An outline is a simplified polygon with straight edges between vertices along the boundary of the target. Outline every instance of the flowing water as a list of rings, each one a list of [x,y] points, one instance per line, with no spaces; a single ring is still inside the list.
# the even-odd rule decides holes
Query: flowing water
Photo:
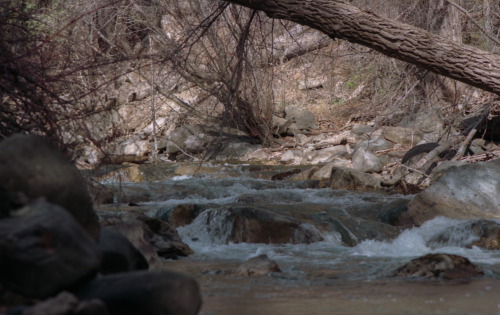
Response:
[[[310,181],[274,181],[261,179],[239,166],[237,171],[238,177],[206,175],[202,176],[179,176],[160,181],[121,185],[122,201],[129,202],[146,192],[148,199],[140,203],[148,207],[150,215],[166,218],[174,207],[181,204],[196,204],[206,209],[191,224],[178,228],[179,236],[195,251],[192,256],[164,262],[167,268],[190,274],[198,280],[202,289],[204,302],[201,314],[363,314],[370,313],[393,314],[500,314],[500,251],[466,247],[474,238],[470,230],[463,226],[464,221],[440,218],[429,221],[420,227],[399,231],[392,237],[386,237],[392,233],[369,232],[376,238],[363,237],[363,229],[371,230],[388,225],[380,223],[369,225],[377,216],[370,213],[384,211],[384,205],[413,197],[369,192],[336,191],[326,188],[309,188],[316,186]],[[277,212],[311,219],[301,227],[323,240],[306,244],[264,244],[232,243],[229,236],[232,227],[225,206],[238,203],[262,205]],[[412,259],[429,253],[450,253],[467,257],[486,273],[484,278],[465,281],[415,280],[396,279],[391,273]],[[263,276],[242,277],[232,274],[239,264],[264,253],[277,263],[282,272]],[[315,228],[324,220],[331,221],[341,217],[355,244],[347,246],[341,232],[333,228]],[[454,227],[452,237],[445,243],[430,242],[433,237]],[[355,229],[349,222],[358,223]],[[226,166],[234,172],[236,167]]]

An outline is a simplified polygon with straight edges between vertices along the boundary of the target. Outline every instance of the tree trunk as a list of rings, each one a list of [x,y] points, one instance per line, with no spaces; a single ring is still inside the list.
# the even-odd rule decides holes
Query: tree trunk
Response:
[[[263,11],[271,18],[285,19],[320,30],[331,37],[344,39],[354,43],[369,47],[391,57],[414,64],[428,70],[460,81],[490,92],[500,95],[500,55],[491,53],[432,34],[422,29],[381,17],[369,11],[365,11],[344,1],[338,0],[311,0],[307,1],[287,0],[230,0],[230,2]]]
[[[460,11],[446,0],[425,0],[427,5],[427,16],[424,25],[419,26],[434,34],[436,34],[458,43],[462,43],[462,32]],[[458,91],[462,85],[456,81],[434,73],[427,73],[423,81],[426,100],[427,105],[432,106],[445,103],[454,103],[459,94]],[[460,0],[455,0],[459,4]]]

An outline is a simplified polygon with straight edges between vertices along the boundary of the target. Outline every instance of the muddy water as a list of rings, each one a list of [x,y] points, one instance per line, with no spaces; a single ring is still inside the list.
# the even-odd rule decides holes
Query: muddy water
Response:
[[[399,230],[377,221],[375,213],[394,201],[411,197],[362,192],[349,192],[326,189],[311,189],[311,182],[267,181],[266,176],[247,173],[240,168],[230,168],[233,177],[208,174],[201,176],[177,176],[152,182],[120,184],[120,196],[123,202],[140,202],[150,215],[166,218],[174,206],[181,204],[202,205],[211,216],[199,215],[191,224],[178,229],[179,235],[195,251],[192,256],[164,262],[166,268],[191,275],[200,282],[204,302],[201,314],[366,314],[500,314],[500,252],[465,246],[475,238],[468,229],[456,229],[452,242],[439,244],[429,242],[433,237],[452,227],[459,226],[464,221],[439,218],[430,221],[418,228]],[[317,224],[330,220],[342,220],[344,232],[352,236],[353,244],[347,244],[335,225],[324,225],[328,228],[314,230],[324,241],[307,244],[233,244],[227,236],[232,224],[224,216],[227,204],[257,203],[271,211],[297,217],[309,217]],[[414,258],[430,253],[443,252],[465,256],[485,272],[485,277],[466,281],[418,280],[395,279],[392,275],[395,270]],[[232,273],[240,264],[262,253],[276,261],[282,272],[263,276],[242,277]]]

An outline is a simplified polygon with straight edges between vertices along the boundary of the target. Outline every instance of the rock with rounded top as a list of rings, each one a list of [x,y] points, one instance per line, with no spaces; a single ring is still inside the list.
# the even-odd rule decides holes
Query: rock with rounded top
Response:
[[[353,169],[338,167],[333,167],[330,177],[329,183],[329,187],[333,189],[356,190],[382,190],[381,182],[380,178],[374,175],[366,173]]]
[[[149,266],[148,262],[139,250],[134,247],[134,246],[123,234],[108,227],[102,227],[99,239],[99,246],[102,252],[102,256],[99,273],[104,274],[126,272],[138,270],[147,270]]]
[[[413,146],[422,141],[423,137],[423,133],[420,131],[412,128],[396,127],[384,127],[383,130],[382,135],[386,140],[406,146]]]
[[[389,149],[391,148],[391,144],[385,140],[383,139],[377,138],[379,139],[365,140],[364,140],[356,144],[355,149],[363,148],[364,149],[371,152],[375,152],[376,151]]]
[[[73,216],[76,220],[94,239],[98,239],[99,229],[98,220],[93,208],[92,201],[82,176],[75,166],[69,162],[63,154],[42,137],[31,135],[15,135],[0,142],[0,185],[6,200],[0,211],[0,218],[9,216],[10,212],[39,198],[44,198],[49,202],[61,206]]]
[[[416,195],[409,205],[409,213],[414,223],[418,225],[437,216],[444,216],[457,219],[473,219],[477,218],[488,219],[494,218],[500,220],[500,187],[498,179],[500,172],[500,159],[496,159],[488,162],[483,162],[456,167],[452,167],[428,188]]]
[[[447,279],[451,280],[477,277],[483,275],[483,272],[471,263],[467,258],[450,254],[430,254],[420,257],[411,261],[396,271],[394,275],[401,277],[437,278],[442,279]]]
[[[136,272],[108,275],[93,280],[80,290],[76,292],[77,297],[82,300],[95,299],[103,300],[110,314],[130,315],[143,314],[155,315],[166,314],[173,314],[194,315],[198,313],[201,307],[202,300],[198,283],[192,278],[181,274],[169,271],[156,271],[152,272],[136,271]]]
[[[373,131],[373,127],[371,126],[360,124],[356,124],[352,127],[351,132],[351,134],[357,137],[366,135],[372,132]]]
[[[44,298],[57,293],[62,290],[69,289],[91,279],[96,275],[100,265],[101,255],[98,245],[75,220],[67,211],[59,206],[45,202],[38,201],[14,212],[10,218],[0,220],[0,282],[1,286],[25,296],[39,298]]]
[[[308,110],[307,109],[295,106],[287,106],[285,109],[285,117],[287,120],[294,119],[297,130],[310,130],[316,128],[315,118],[313,113]]]
[[[387,164],[388,160],[387,156],[383,155],[382,156],[378,156],[371,152],[363,148],[359,148],[352,154],[352,162],[353,168],[359,171],[369,173],[374,172],[376,173],[382,171],[383,167]]]

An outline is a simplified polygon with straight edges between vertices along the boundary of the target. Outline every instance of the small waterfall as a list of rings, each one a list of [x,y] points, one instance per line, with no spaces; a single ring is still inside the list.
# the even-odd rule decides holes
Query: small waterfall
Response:
[[[191,224],[178,228],[178,232],[181,238],[187,243],[196,242],[201,242],[205,245],[215,245],[228,244],[233,228],[234,222],[231,218],[231,213],[223,209],[208,209],[200,214]]]

